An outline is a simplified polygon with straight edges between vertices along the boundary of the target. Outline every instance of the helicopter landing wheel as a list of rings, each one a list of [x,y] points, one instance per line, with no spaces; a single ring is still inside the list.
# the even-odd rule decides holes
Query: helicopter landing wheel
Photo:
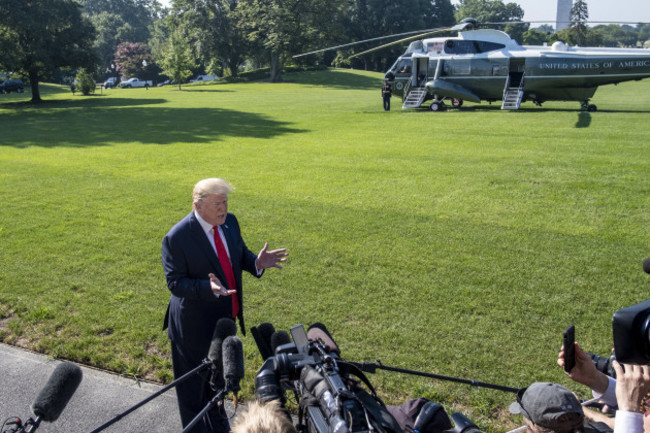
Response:
[[[445,110],[445,106],[443,102],[441,101],[433,101],[430,106],[430,110],[434,112],[443,111]]]
[[[587,98],[585,101],[581,103],[581,107],[582,111],[593,112],[597,111],[597,106],[594,104],[589,104],[589,100]]]
[[[452,98],[452,106],[458,108],[462,106],[463,105],[463,101],[462,99]]]

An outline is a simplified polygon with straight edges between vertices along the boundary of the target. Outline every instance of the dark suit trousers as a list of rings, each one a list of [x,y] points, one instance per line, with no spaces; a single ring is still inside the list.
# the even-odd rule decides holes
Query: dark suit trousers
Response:
[[[201,412],[215,394],[210,388],[208,382],[211,370],[207,370],[192,376],[182,383],[176,386],[176,391],[182,424],[184,428]],[[172,341],[171,345],[174,376],[177,379],[200,365],[204,357],[185,347],[177,345]],[[219,405],[212,408],[191,431],[191,433],[226,433],[230,432],[230,426],[223,407]]]

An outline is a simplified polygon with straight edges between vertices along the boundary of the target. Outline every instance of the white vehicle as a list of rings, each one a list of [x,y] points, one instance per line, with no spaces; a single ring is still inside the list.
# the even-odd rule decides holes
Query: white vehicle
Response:
[[[219,78],[217,75],[199,75],[195,78],[190,80],[191,83],[195,82],[210,81],[215,80]]]
[[[104,88],[109,89],[107,88],[112,88],[116,87],[118,81],[117,77],[109,77],[103,84]]]
[[[153,85],[151,80],[141,80],[137,78],[131,78],[127,80],[120,82],[120,87],[125,88],[126,88],[149,87]]]

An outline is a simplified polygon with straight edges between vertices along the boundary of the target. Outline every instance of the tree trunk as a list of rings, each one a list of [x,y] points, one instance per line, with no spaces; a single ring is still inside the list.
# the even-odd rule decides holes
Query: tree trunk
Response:
[[[238,73],[238,63],[234,62],[228,65],[228,68],[230,72],[231,77],[236,78]]]
[[[282,62],[280,56],[277,52],[271,52],[270,78],[271,82],[275,83],[282,82]]]
[[[43,101],[40,96],[39,87],[39,77],[37,72],[31,71],[29,73],[29,77],[31,89],[32,96],[31,101],[33,103],[39,103]]]

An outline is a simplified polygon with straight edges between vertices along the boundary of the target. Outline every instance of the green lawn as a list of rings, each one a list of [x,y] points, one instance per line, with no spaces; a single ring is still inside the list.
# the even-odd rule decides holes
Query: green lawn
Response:
[[[642,273],[641,262],[650,255],[650,131],[650,81],[603,87],[596,94],[597,113],[581,113],[577,102],[547,103],[541,109],[527,102],[519,112],[502,112],[497,104],[471,105],[442,113],[400,110],[401,100],[393,98],[393,112],[381,109],[381,74],[335,70],[287,74],[285,84],[256,83],[138,89],[111,89],[93,97],[72,96],[66,88],[45,85],[40,89],[47,102],[38,108],[24,103],[31,95],[0,95],[0,341],[144,379],[171,380],[169,343],[161,328],[168,297],[160,259],[161,241],[168,229],[190,211],[191,188],[202,177],[224,177],[236,187],[229,206],[238,217],[249,248],[257,252],[267,240],[272,248],[287,247],[291,255],[285,270],[270,270],[260,281],[246,275],[244,283],[247,327],[267,321],[284,330],[297,323],[324,322],[350,361],[380,361],[389,365],[519,388],[538,380],[561,382],[587,397],[587,391],[569,382],[555,363],[563,328],[575,323],[577,340],[590,351],[606,355],[611,347],[611,317],[614,310],[648,299],[649,276]],[[461,409],[488,432],[502,431],[513,394],[380,371],[370,378],[389,403],[422,396],[442,402],[450,412]],[[243,338],[246,355],[245,397],[253,393],[253,379],[262,362],[251,336]]]

